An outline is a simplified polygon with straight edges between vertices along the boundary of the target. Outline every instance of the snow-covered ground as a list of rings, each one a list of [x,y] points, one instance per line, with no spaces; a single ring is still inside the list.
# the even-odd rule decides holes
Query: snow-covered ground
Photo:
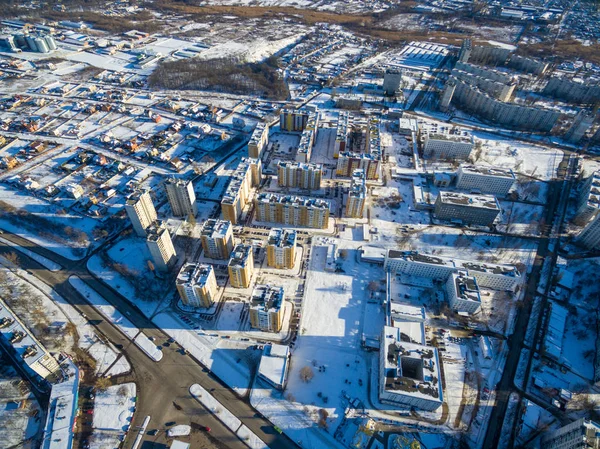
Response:
[[[97,391],[94,401],[93,418],[93,432],[89,440],[90,445],[90,449],[109,449],[119,447],[129,429],[135,408],[136,386],[133,382],[108,387],[103,391]]]
[[[18,251],[33,259],[34,260],[51,271],[58,271],[63,268],[57,263],[26,248],[16,244],[6,239],[0,237],[0,243],[10,246],[14,248]]]

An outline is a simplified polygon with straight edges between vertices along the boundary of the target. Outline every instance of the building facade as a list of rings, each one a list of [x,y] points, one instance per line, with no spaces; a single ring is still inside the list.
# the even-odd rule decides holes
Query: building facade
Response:
[[[592,217],[587,223],[583,229],[576,238],[576,242],[580,245],[590,250],[600,249],[600,213],[596,212]]]
[[[203,224],[201,232],[201,242],[204,252],[205,257],[224,260],[225,259],[229,259],[230,254],[233,249],[234,244],[233,235],[233,227],[230,221],[224,220],[208,219]]]
[[[299,188],[311,190],[320,190],[322,173],[322,165],[320,164],[305,163],[285,161],[280,161],[278,164],[278,173],[277,180],[279,186],[286,187]]]
[[[261,159],[262,153],[264,149],[268,144],[269,130],[269,125],[264,122],[259,122],[256,126],[251,136],[250,140],[248,144],[248,154],[249,158]]]
[[[151,254],[156,271],[167,272],[176,260],[176,252],[174,247],[168,230],[164,223],[160,221],[155,221],[147,230],[147,235],[146,240],[147,246]]]
[[[254,264],[252,246],[241,244],[237,244],[233,250],[228,265],[229,280],[232,287],[239,288],[248,288],[250,285],[254,271]]]
[[[350,188],[348,193],[345,211],[346,217],[355,218],[363,218],[363,213],[367,198],[367,189],[365,175],[364,171],[359,169],[354,171],[353,174]]]
[[[249,159],[243,158],[240,162],[236,170],[231,177],[229,184],[221,201],[221,207],[223,218],[229,221],[233,224],[237,224],[242,212],[249,200],[252,187],[257,186],[259,182],[262,165],[260,159]]]
[[[455,272],[450,275],[446,283],[446,288],[447,296],[450,308],[457,312],[464,312],[469,314],[473,314],[479,311],[481,307],[481,298],[478,285],[475,277],[469,275],[465,272]]]
[[[168,199],[173,215],[177,217],[181,217],[196,216],[197,212],[197,204],[194,189],[191,181],[185,181],[181,179],[169,178],[164,184]]]
[[[457,193],[444,191],[440,191],[434,206],[434,214],[437,219],[452,221],[455,220],[467,225],[492,226],[501,211],[500,206],[496,198],[491,195],[476,195]]]
[[[565,134],[564,139],[571,143],[577,143],[584,137],[586,132],[592,125],[596,116],[591,112],[587,110],[583,109],[575,116],[572,124]]]
[[[456,184],[457,188],[471,191],[475,190],[482,193],[493,194],[504,197],[508,194],[515,182],[515,176],[512,170],[499,168],[470,165],[463,164],[459,168],[457,172]]]
[[[383,86],[384,95],[391,96],[395,95],[396,91],[399,89],[402,79],[402,71],[390,69],[387,69],[384,75]]]
[[[594,449],[600,447],[600,425],[590,420],[581,418],[556,430],[547,432],[542,435],[541,442],[541,446],[545,449]]]
[[[295,230],[291,230],[278,228],[272,228],[269,234],[267,245],[267,261],[269,267],[281,269],[290,269],[294,268],[296,249],[296,240],[297,236]]]
[[[146,231],[157,218],[157,214],[150,196],[149,192],[136,191],[129,196],[126,201],[125,208],[127,214],[131,222],[136,233],[140,237],[146,237]]]
[[[328,227],[330,211],[330,202],[323,200],[287,195],[281,195],[269,193],[261,193],[255,199],[255,216],[257,221],[274,223],[278,223],[295,226],[324,229]]]
[[[181,268],[176,281],[176,286],[183,303],[188,306],[199,308],[210,308],[215,301],[217,290],[217,284],[216,279],[212,265],[204,264],[186,263]]]
[[[596,171],[582,183],[578,197],[576,220],[581,223],[586,223],[593,215],[597,213],[600,207],[600,171]]]
[[[428,134],[425,139],[423,152],[425,157],[437,159],[467,159],[470,155],[474,147],[473,137],[467,132],[462,132],[459,134]]]
[[[284,310],[284,291],[283,287],[267,285],[256,285],[252,293],[249,315],[252,328],[264,331],[277,333],[280,332],[283,326]]]

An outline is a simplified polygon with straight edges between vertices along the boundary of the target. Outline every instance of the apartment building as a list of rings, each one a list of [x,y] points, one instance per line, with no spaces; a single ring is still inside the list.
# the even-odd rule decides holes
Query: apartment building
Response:
[[[502,197],[506,196],[513,186],[516,179],[514,174],[511,169],[506,169],[490,167],[462,164],[457,171],[457,177],[456,186],[461,189],[489,194],[494,194]]]
[[[234,225],[238,223],[238,220],[250,197],[252,187],[257,186],[260,181],[260,174],[262,170],[262,164],[260,159],[252,159],[242,158],[231,178],[229,184],[221,201],[222,214],[224,219],[229,221]]]
[[[383,87],[384,95],[393,96],[399,88],[402,80],[402,70],[389,69],[385,71],[383,83]]]
[[[566,132],[564,137],[566,141],[576,144],[584,137],[586,132],[592,125],[595,119],[595,114],[588,110],[582,109],[578,113],[574,118],[573,122],[570,128]]]
[[[541,442],[541,446],[545,449],[595,449],[600,447],[600,425],[590,420],[581,418],[556,430],[546,432],[542,435]]]
[[[600,207],[600,171],[596,171],[584,181],[580,189],[577,206],[576,219],[580,222],[587,222],[593,215],[597,213]]]
[[[355,218],[362,218],[365,204],[367,199],[367,189],[365,176],[365,172],[362,170],[354,170],[350,188],[348,193],[345,212],[346,217]]]
[[[233,233],[233,227],[230,221],[213,219],[208,219],[203,224],[201,232],[201,242],[205,257],[216,259],[229,259],[230,254],[233,249],[234,244]]]
[[[136,233],[140,237],[146,237],[146,230],[157,218],[157,214],[150,196],[149,192],[137,191],[128,196],[125,205],[125,209]]]
[[[314,112],[309,115],[308,120],[302,133],[296,155],[296,161],[305,163],[310,161],[313,146],[317,136],[319,119],[318,112]]]
[[[467,261],[438,256],[434,256],[414,251],[407,251],[387,250],[384,262],[384,270],[394,273],[401,273],[409,276],[430,278],[446,282],[452,273],[462,271],[475,278],[479,287],[488,288],[496,290],[507,290],[514,291],[522,281],[522,277],[516,267],[509,265],[504,265]]]
[[[250,158],[261,159],[263,150],[268,144],[269,130],[269,125],[264,122],[259,122],[256,126],[251,136],[250,140],[248,144],[248,155]]]
[[[336,137],[334,145],[334,158],[338,158],[339,154],[346,151],[346,149],[349,145],[349,139],[351,128],[352,118],[350,113],[346,111],[340,111],[338,118],[337,126],[336,131]]]
[[[173,215],[177,217],[197,216],[197,204],[194,189],[191,181],[186,181],[182,179],[169,178],[164,184],[168,199]]]
[[[284,311],[284,288],[282,287],[267,285],[256,285],[252,293],[249,312],[251,327],[263,331],[272,332],[277,333],[281,331],[283,325]]]
[[[267,245],[267,258],[268,266],[271,267],[281,269],[290,269],[294,268],[296,249],[296,243],[297,235],[295,230],[284,229],[280,228],[272,228],[269,234]]]
[[[576,80],[563,77],[551,77],[543,90],[543,95],[571,102],[583,104],[594,104],[600,100],[600,84],[596,82],[589,82]]]
[[[576,242],[580,245],[590,250],[600,249],[600,214],[597,210],[589,220],[583,229],[576,238]]]
[[[460,131],[453,133],[443,133],[429,134],[425,137],[424,148],[423,152],[425,157],[435,159],[461,159],[466,160],[470,155],[474,147],[474,141],[472,135],[466,131]]]
[[[304,227],[324,229],[328,227],[330,211],[330,203],[326,200],[306,198],[302,197],[287,195],[281,195],[269,193],[261,193],[255,199],[255,216],[257,221],[266,222],[279,223],[299,227]]]
[[[234,248],[231,254],[228,265],[229,280],[232,287],[239,288],[248,288],[250,285],[254,271],[254,264],[252,248],[250,245],[238,244]]]
[[[469,314],[473,314],[480,310],[481,306],[481,298],[478,285],[475,277],[469,275],[465,272],[459,271],[451,274],[446,283],[446,289],[448,301],[451,309],[457,312],[464,312]]]
[[[280,130],[287,132],[302,132],[306,128],[310,115],[310,111],[307,110],[285,109],[280,112]]]
[[[183,303],[188,306],[199,308],[210,308],[215,301],[217,290],[217,284],[216,279],[212,265],[191,263],[186,263],[181,268],[176,280],[176,286]]]
[[[168,230],[165,224],[160,221],[155,221],[147,230],[146,244],[151,254],[153,263],[157,271],[167,272],[172,265],[176,260],[176,252],[174,247]]]
[[[359,150],[352,138],[344,148],[348,147],[350,151],[340,151],[337,156],[336,174],[339,176],[351,177],[354,171],[358,169],[364,170],[367,180],[374,180],[379,179],[381,168],[382,150],[380,138],[380,123],[378,118],[374,117],[369,117],[366,125],[363,129],[364,133],[362,133],[365,141],[363,149]],[[361,133],[358,127],[349,135],[357,137]]]
[[[278,164],[277,180],[279,186],[286,187],[299,188],[311,190],[320,190],[322,173],[322,164],[317,164],[296,162],[284,161],[280,161]]]
[[[467,225],[492,226],[501,211],[500,205],[495,197],[491,195],[477,195],[440,191],[434,205],[434,214],[435,218],[442,220],[454,221],[455,220]]]
[[[381,402],[429,411],[437,410],[443,404],[443,393],[441,381],[439,357],[437,348],[421,344],[405,341],[400,328],[388,326],[384,326],[379,355],[379,398]]]

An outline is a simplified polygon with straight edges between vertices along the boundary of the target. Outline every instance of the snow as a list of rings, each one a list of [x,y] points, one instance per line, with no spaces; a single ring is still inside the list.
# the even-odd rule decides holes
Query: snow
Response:
[[[153,360],[157,362],[161,360],[163,356],[162,351],[156,347],[142,331],[133,325],[133,323],[122,315],[115,307],[111,305],[100,295],[79,278],[76,276],[72,276],[68,279],[72,286],[80,292],[86,299],[91,304],[110,321],[116,326],[143,351]]]
[[[62,269],[62,266],[43,256],[39,255],[39,254],[5,239],[0,237],[0,242],[16,249],[37,262],[51,271],[58,271]]]
[[[132,382],[119,385],[110,386],[104,391],[97,391],[94,401],[93,429],[126,431],[129,427],[135,406],[136,384]]]
[[[176,437],[184,436],[188,436],[190,434],[191,430],[191,426],[187,425],[176,425],[168,430],[167,432],[167,436],[171,438]]]

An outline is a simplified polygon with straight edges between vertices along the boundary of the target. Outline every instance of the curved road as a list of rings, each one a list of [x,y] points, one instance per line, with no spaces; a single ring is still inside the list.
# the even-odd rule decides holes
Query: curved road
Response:
[[[78,276],[124,314],[149,337],[155,337],[157,345],[169,338],[121,295],[105,284],[91,276],[86,267],[87,257],[80,261],[71,261],[19,236],[4,232],[3,238],[37,253],[63,266],[62,270],[50,271],[34,260],[19,252],[19,267],[29,271],[38,279],[51,287],[66,300],[91,320],[98,332],[114,344],[124,345],[122,351],[129,361],[137,385],[138,399],[131,429],[141,425],[146,416],[152,416],[148,429],[165,429],[165,423],[173,421],[183,425],[191,422],[211,427],[211,435],[231,449],[248,449],[245,445],[217,419],[192,398],[187,389],[196,382],[209,391],[214,389],[212,394],[272,449],[284,449],[297,447],[295,443],[287,437],[274,431],[271,423],[256,413],[247,400],[239,397],[191,357],[178,352],[179,347],[175,344],[163,349],[164,357],[159,363],[153,361],[89,304],[71,285],[68,280],[71,275]],[[153,447],[152,442],[164,442],[164,431],[156,437],[145,435],[140,448],[145,449]],[[18,252],[14,247],[0,243],[0,254]],[[136,432],[130,431],[123,447],[130,449]],[[174,400],[181,409],[175,409]]]

